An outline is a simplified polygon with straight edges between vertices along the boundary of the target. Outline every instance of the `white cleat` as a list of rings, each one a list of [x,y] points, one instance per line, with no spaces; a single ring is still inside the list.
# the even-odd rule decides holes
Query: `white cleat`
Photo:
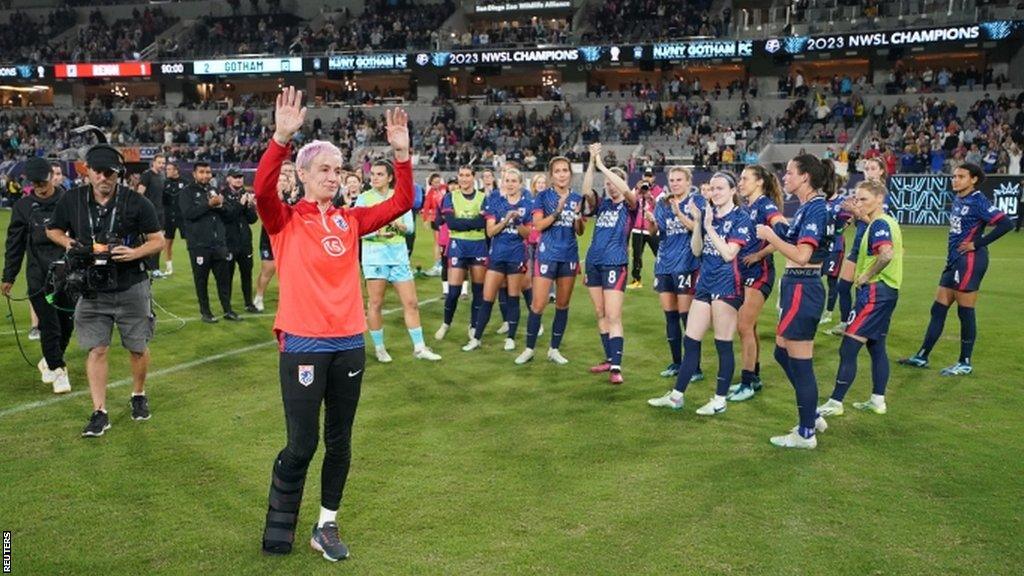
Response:
[[[809,438],[803,438],[797,431],[793,431],[788,434],[781,436],[771,437],[770,442],[775,446],[784,448],[807,449],[813,449],[817,447],[816,435]]]
[[[471,337],[467,344],[462,347],[463,352],[469,352],[478,349],[481,345],[481,341],[475,338]]]
[[[534,357],[534,350],[526,347],[523,351],[513,362],[518,365],[522,365],[527,363],[531,361]]]
[[[49,384],[54,382],[57,377],[56,371],[50,370],[46,362],[45,358],[42,358],[37,365],[37,369],[38,368],[41,374],[41,379],[43,383]]]
[[[376,358],[379,362],[384,363],[390,363],[393,361],[392,358],[384,347],[379,347],[375,349]]]
[[[62,367],[53,371],[55,378],[52,384],[54,394],[64,394],[71,391],[71,387],[66,368]]]
[[[660,397],[648,399],[647,402],[651,407],[665,407],[678,410],[684,407],[684,397],[680,394],[677,399],[673,397],[674,390],[671,390],[664,395]]]
[[[547,351],[547,359],[559,365],[565,365],[569,363],[568,359],[561,355],[558,349],[552,348]]]
[[[509,329],[509,326],[508,322],[502,322],[502,323],[499,327],[496,332],[498,334],[504,334],[508,333]]]
[[[503,347],[505,351],[514,351],[516,347],[516,344],[514,340],[510,338],[506,338]]]
[[[414,358],[423,360],[432,361],[439,361],[443,358],[440,355],[434,352],[429,348],[424,345],[414,350]]]
[[[263,298],[262,296],[255,296],[253,299],[253,305],[259,312],[263,312],[265,310]]]
[[[817,408],[817,413],[821,416],[825,417],[842,416],[844,413],[844,406],[842,402],[829,398],[826,402]]]
[[[880,403],[875,400],[870,400],[863,402],[854,402],[853,405],[855,409],[869,412],[880,415],[885,415],[887,412],[887,406],[884,401]]]
[[[696,414],[703,416],[714,416],[725,412],[727,407],[726,399],[722,398],[721,399],[713,397],[708,403],[696,410]]]
[[[435,332],[435,340],[443,340],[448,332],[451,325],[446,324],[442,324],[440,328]]]

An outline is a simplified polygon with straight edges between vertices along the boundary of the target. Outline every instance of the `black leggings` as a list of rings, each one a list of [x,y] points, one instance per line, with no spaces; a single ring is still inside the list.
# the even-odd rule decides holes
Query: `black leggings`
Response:
[[[324,407],[324,434],[325,454],[321,474],[321,505],[331,510],[339,510],[350,466],[352,428],[360,394],[365,358],[365,348],[329,353],[280,353],[279,370],[287,433],[287,445],[275,458],[270,489],[267,519],[263,540],[265,549],[272,552],[289,552],[292,543],[307,470],[318,445],[321,403]]]
[[[39,320],[40,342],[44,357],[50,370],[65,367],[64,355],[71,337],[74,325],[74,303],[68,302],[66,297],[58,293],[53,306],[48,302],[41,290],[36,290],[31,300],[32,306]]]
[[[647,234],[634,231],[631,235],[632,259],[632,279],[640,282],[643,262],[644,246],[646,245],[650,247],[654,255],[657,256],[659,244],[659,239],[657,235]]]

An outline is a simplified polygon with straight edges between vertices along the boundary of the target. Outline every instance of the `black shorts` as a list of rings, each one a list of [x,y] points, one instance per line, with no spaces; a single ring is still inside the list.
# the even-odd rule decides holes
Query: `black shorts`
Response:
[[[260,234],[259,245],[260,257],[262,261],[273,261],[274,257],[269,237],[265,230],[261,228]]]
[[[167,239],[174,239],[179,231],[181,239],[186,239],[184,227],[179,228],[179,224],[184,220],[179,215],[171,211],[165,211],[163,215],[163,225],[164,237]]]

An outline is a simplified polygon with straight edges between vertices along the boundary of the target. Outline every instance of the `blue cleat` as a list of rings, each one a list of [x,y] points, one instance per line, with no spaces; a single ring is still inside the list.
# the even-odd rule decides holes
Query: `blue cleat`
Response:
[[[958,362],[957,363],[941,370],[940,375],[947,376],[968,375],[972,373],[973,369],[971,365],[966,363]]]
[[[916,354],[908,358],[898,360],[898,364],[919,368],[924,368],[928,366],[928,360],[924,357]]]

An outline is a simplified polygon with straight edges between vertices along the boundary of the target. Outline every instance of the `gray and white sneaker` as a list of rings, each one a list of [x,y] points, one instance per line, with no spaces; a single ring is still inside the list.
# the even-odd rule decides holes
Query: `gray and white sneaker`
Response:
[[[81,435],[84,437],[97,437],[101,436],[111,427],[107,413],[101,410],[97,410],[93,412],[87,425],[83,430]]]
[[[349,557],[349,551],[347,547],[340,539],[338,527],[336,522],[327,522],[322,526],[314,525],[310,542],[311,547],[315,550],[322,553],[324,559],[334,562],[345,559]]]

